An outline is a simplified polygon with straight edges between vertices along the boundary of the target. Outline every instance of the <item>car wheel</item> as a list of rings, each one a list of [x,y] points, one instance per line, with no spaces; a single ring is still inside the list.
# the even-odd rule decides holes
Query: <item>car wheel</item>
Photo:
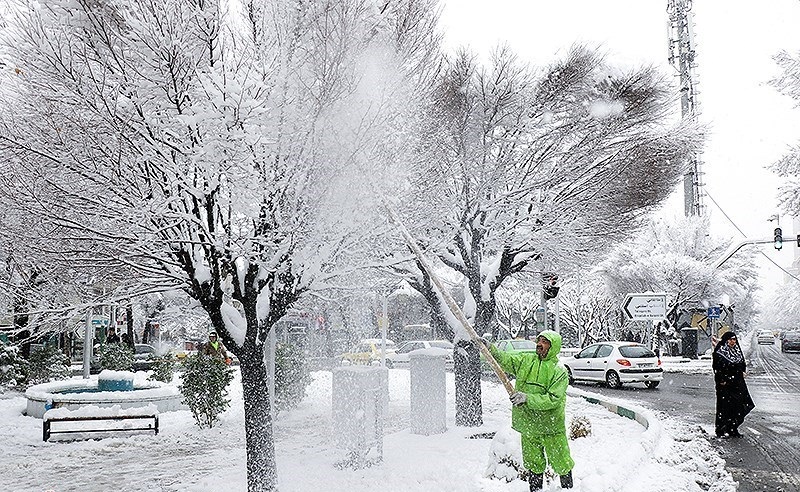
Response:
[[[573,385],[575,381],[575,380],[571,371],[569,368],[566,368],[568,376],[568,383],[569,385]]]
[[[660,382],[658,381],[646,381],[645,383],[646,387],[650,389],[654,389],[657,388]]]
[[[387,359],[386,358],[385,363],[386,367],[390,369],[392,369],[394,365],[392,361],[393,360]]]
[[[621,387],[622,383],[619,376],[616,372],[612,370],[606,374],[606,383],[609,388],[617,389]]]

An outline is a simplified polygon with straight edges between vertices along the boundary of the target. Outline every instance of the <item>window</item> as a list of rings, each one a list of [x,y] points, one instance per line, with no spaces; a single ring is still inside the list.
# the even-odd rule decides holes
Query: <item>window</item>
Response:
[[[612,352],[614,348],[610,345],[601,345],[599,348],[595,357],[602,358],[608,357]]]
[[[628,346],[622,346],[618,349],[621,355],[626,358],[655,358],[656,356],[654,352],[647,348],[643,346],[637,345],[630,345]]]
[[[575,357],[576,358],[593,358],[599,346],[597,345],[592,345],[580,351]]]
[[[536,343],[532,341],[528,340],[517,340],[510,342],[511,346],[512,346],[513,350],[536,350]]]

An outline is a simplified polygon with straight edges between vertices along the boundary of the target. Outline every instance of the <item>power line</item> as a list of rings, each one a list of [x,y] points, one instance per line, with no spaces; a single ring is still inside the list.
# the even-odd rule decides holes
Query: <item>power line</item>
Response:
[[[745,233],[731,218],[722,208],[715,199],[711,196],[706,187],[704,187],[704,193],[719,210],[723,215],[734,227],[739,233],[747,239],[747,235]],[[800,278],[799,278],[784,268],[767,255],[763,251],[759,251],[762,256],[763,256],[787,275],[791,277],[796,280],[800,281]]]

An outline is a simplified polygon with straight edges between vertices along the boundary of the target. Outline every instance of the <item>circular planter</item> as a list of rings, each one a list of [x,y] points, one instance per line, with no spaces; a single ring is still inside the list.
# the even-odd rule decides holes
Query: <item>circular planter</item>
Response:
[[[183,409],[182,397],[177,387],[160,382],[150,381],[131,381],[133,389],[125,391],[108,391],[98,387],[98,381],[94,379],[74,379],[63,381],[51,382],[33,386],[27,389],[25,395],[27,399],[27,406],[26,415],[42,419],[45,412],[52,408],[66,408],[73,410],[88,405],[107,407],[118,405],[122,408],[132,408],[145,406],[149,404],[155,405],[159,412],[173,411]],[[106,380],[108,381],[119,382],[119,380]]]

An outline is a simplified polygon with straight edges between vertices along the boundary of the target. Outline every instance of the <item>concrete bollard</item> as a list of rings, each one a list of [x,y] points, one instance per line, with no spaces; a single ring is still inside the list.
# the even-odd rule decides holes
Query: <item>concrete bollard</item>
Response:
[[[410,410],[411,432],[415,434],[428,435],[438,434],[446,432],[446,378],[445,363],[446,351],[442,349],[427,349],[410,352]]]
[[[337,465],[343,467],[362,468],[381,461],[382,457],[384,424],[388,406],[388,371],[385,367],[365,366],[348,366],[333,368],[332,395],[333,442],[348,453],[348,458]]]

